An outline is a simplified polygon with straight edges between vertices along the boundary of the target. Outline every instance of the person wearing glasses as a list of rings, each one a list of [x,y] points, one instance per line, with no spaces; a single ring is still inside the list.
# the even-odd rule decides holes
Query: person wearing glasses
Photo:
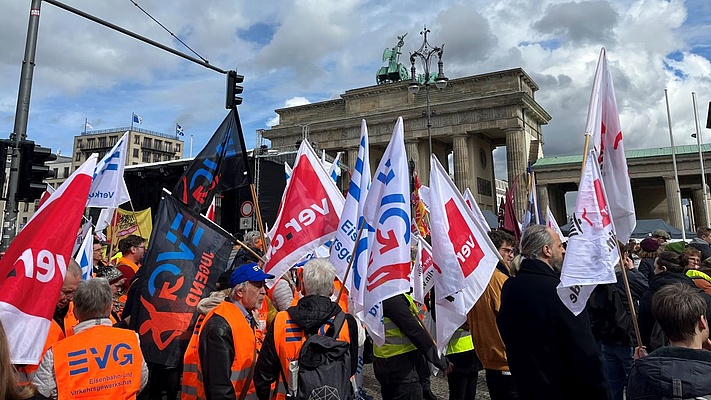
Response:
[[[274,279],[274,276],[263,272],[255,262],[237,267],[231,275],[228,284],[232,289],[227,299],[209,312],[206,316],[202,325],[194,335],[198,336],[198,345],[194,347],[189,346],[184,357],[182,399],[242,399],[248,396],[254,397],[254,387],[252,379],[256,362],[257,346],[255,331],[259,326],[253,312],[259,309],[266,295],[265,279]]]
[[[146,251],[146,239],[136,235],[129,235],[119,241],[118,246],[119,250],[122,254],[122,256],[119,260],[116,267],[123,275],[125,279],[123,291],[127,292],[132,281],[141,264],[141,261]]]

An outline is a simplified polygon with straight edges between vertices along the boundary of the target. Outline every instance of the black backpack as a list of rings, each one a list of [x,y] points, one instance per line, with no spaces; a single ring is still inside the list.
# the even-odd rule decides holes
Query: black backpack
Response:
[[[353,398],[350,376],[350,343],[337,339],[347,316],[341,310],[334,319],[333,325],[323,336],[316,333],[307,333],[307,338],[300,351],[298,363],[298,386],[295,398],[299,400],[344,400]]]

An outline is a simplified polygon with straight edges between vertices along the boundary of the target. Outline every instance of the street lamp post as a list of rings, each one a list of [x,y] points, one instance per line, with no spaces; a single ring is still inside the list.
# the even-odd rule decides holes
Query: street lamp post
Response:
[[[409,92],[413,94],[418,93],[421,85],[425,86],[427,128],[429,147],[429,153],[432,154],[431,115],[429,92],[433,77],[434,83],[438,89],[443,90],[447,85],[448,79],[443,72],[443,64],[442,59],[444,44],[438,47],[433,47],[428,43],[427,36],[430,30],[425,27],[420,33],[424,38],[423,42],[418,50],[410,54],[411,68],[411,81],[408,87]],[[430,73],[430,67],[433,55],[437,55],[438,61],[438,73],[436,77]],[[415,63],[418,58],[424,71],[422,83],[417,77]]]

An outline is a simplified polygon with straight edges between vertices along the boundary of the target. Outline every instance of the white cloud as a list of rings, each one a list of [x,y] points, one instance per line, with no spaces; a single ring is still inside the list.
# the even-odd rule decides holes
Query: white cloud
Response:
[[[306,98],[301,96],[297,96],[286,100],[284,103],[284,108],[293,107],[312,103]],[[279,124],[279,115],[275,115],[267,121],[266,125],[270,128]]]

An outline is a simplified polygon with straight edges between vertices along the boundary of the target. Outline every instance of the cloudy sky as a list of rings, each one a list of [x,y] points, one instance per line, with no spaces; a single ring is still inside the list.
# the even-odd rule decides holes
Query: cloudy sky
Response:
[[[255,145],[255,130],[265,128],[276,119],[275,108],[336,98],[346,90],[374,84],[383,49],[395,45],[397,35],[409,33],[402,53],[413,51],[422,43],[418,33],[427,23],[432,44],[445,43],[445,75],[455,78],[522,66],[540,87],[535,97],[554,118],[544,129],[546,155],[580,154],[591,85],[600,46],[606,46],[616,88],[627,149],[669,146],[663,89],[668,88],[676,144],[693,143],[694,124],[691,91],[697,92],[703,129],[711,93],[711,2],[707,0],[632,0],[597,1],[515,0],[423,1],[309,0],[294,1],[192,0],[116,0],[112,1],[64,0],[64,3],[184,52],[189,52],[131,2],[135,1],[215,67],[237,70],[245,76],[244,102],[240,109],[248,148]],[[187,143],[194,134],[194,154],[199,151],[224,117],[225,77],[43,2],[28,128],[28,138],[66,154],[71,151],[72,137],[83,130],[85,117],[96,130],[128,126],[133,112],[143,117],[142,128],[173,134],[176,121],[185,129]],[[0,138],[12,132],[30,1],[0,0]],[[497,176],[503,176],[505,152],[498,150]],[[711,141],[708,129],[703,131],[705,142]]]

